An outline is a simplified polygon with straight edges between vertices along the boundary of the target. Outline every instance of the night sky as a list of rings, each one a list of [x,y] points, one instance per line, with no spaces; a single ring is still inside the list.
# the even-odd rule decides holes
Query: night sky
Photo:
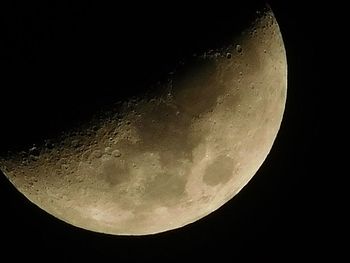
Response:
[[[322,171],[319,167],[320,139],[320,123],[318,117],[320,104],[320,90],[323,85],[319,71],[319,46],[320,21],[319,6],[303,6],[291,1],[270,1],[284,39],[288,63],[288,89],[286,109],[280,131],[269,155],[255,176],[241,192],[222,207],[208,216],[185,227],[156,235],[139,237],[117,237],[87,231],[67,224],[53,217],[32,204],[13,187],[4,176],[0,176],[1,233],[1,255],[41,260],[60,259],[64,262],[76,258],[82,260],[111,260],[118,262],[148,260],[163,262],[173,260],[180,262],[192,258],[197,261],[211,258],[220,262],[224,260],[231,262],[244,258],[260,260],[312,258],[326,252],[321,249],[323,242],[322,224],[317,215],[320,207],[318,182]],[[247,14],[263,1],[234,1],[224,4],[214,1],[198,6],[168,1],[161,5],[117,4],[105,4],[87,1],[72,1],[68,4],[52,1],[35,5],[28,1],[23,5],[10,0],[0,4],[0,64],[2,69],[0,73],[0,153],[24,148],[46,136],[55,136],[60,128],[67,129],[86,119],[103,106],[140,93],[151,84],[165,77],[178,61],[196,52],[200,53],[209,47],[214,48],[226,43],[231,24],[238,31],[246,26]]]

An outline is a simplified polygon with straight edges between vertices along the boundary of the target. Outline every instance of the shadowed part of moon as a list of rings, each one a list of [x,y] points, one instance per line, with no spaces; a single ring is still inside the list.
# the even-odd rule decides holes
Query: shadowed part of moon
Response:
[[[136,146],[142,151],[152,151],[156,150],[161,153],[161,161],[162,165],[166,166],[180,158],[186,157],[191,158],[193,148],[197,145],[204,134],[199,134],[194,137],[196,138],[190,137],[190,132],[192,121],[192,117],[184,114],[176,105],[164,103],[160,103],[157,105],[147,105],[142,110],[142,117],[138,120],[135,121],[135,126],[140,137],[140,143]]]
[[[229,181],[229,180],[232,176],[234,169],[234,163],[233,159],[227,156],[219,156],[210,164],[206,167],[203,177],[203,181],[207,184],[211,186],[214,186],[218,184],[223,184]]]
[[[208,61],[202,60],[192,64],[189,71],[179,72],[180,77],[173,82],[175,87],[174,92],[174,97],[177,102],[177,105],[180,111],[184,112],[192,117],[197,117],[202,114],[211,110],[216,106],[217,99],[224,91],[224,86],[218,83],[218,77],[216,65],[214,65]],[[193,77],[189,80],[186,78],[181,78],[181,75],[185,76],[189,75]],[[215,85],[215,89],[211,88]],[[191,104],[187,103],[191,100]]]

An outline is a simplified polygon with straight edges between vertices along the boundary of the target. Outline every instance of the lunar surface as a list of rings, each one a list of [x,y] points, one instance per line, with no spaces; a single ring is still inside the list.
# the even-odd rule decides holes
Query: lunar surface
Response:
[[[14,186],[32,202],[54,216],[75,226],[94,231],[119,235],[139,235],[152,234],[178,228],[193,222],[213,212],[237,194],[255,174],[269,153],[280,126],[286,101],[287,64],[284,46],[279,27],[271,10],[267,9],[258,14],[253,24],[239,35],[232,37],[232,43],[218,50],[209,50],[202,54],[194,55],[191,61],[170,73],[167,81],[160,83],[156,91],[115,104],[115,109],[97,115],[88,125],[66,133],[56,140],[45,139],[42,145],[34,145],[26,151],[5,155],[0,158],[0,168]]]

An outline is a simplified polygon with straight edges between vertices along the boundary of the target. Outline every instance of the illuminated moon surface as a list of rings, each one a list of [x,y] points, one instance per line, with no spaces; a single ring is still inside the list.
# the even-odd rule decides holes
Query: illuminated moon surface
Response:
[[[287,86],[287,66],[285,50],[279,27],[271,10],[267,9],[260,13],[251,26],[233,39],[231,44],[219,50],[209,50],[205,53],[194,56],[192,61],[169,75],[169,80],[160,85],[159,91],[116,104],[117,109],[97,116],[88,126],[64,134],[58,143],[47,142],[22,152],[0,158],[1,169],[14,186],[32,202],[54,216],[75,226],[94,231],[118,235],[141,235],[157,233],[181,227],[202,218],[220,207],[237,194],[255,174],[269,153],[280,126],[285,106]]]

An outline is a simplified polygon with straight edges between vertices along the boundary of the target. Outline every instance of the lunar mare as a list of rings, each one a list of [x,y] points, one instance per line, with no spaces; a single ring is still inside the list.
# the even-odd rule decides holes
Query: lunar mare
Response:
[[[287,62],[282,37],[273,13],[268,9],[258,17],[251,28],[245,31],[227,47],[195,56],[189,66],[185,66],[172,74],[159,93],[134,99],[117,105],[118,111],[99,116],[91,125],[63,135],[60,141],[48,141],[42,146],[35,146],[27,151],[0,158],[0,168],[15,187],[32,202],[59,219],[88,230],[119,235],[141,235],[157,233],[181,227],[195,221],[216,210],[239,192],[255,174],[269,153],[280,126],[286,101]]]

